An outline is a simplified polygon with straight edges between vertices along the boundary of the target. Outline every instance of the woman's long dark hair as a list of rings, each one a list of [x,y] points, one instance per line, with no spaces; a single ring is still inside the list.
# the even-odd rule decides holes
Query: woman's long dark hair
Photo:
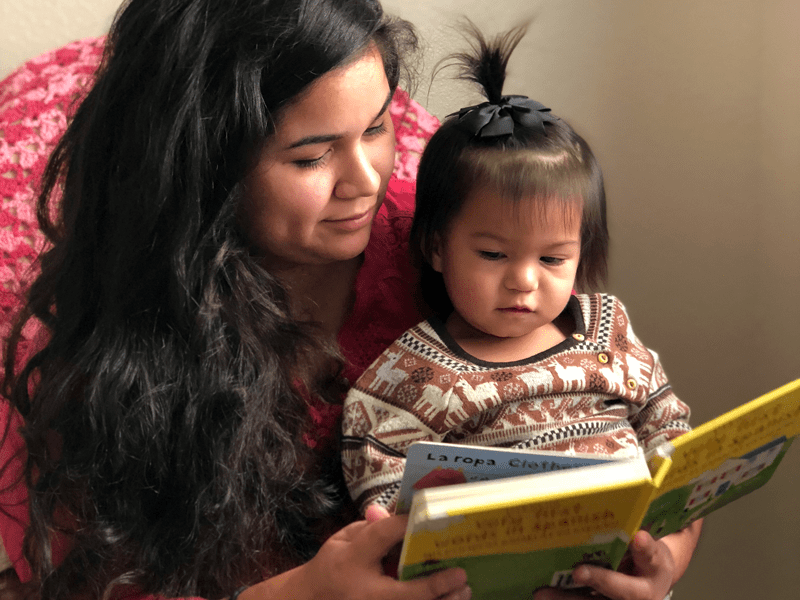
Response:
[[[414,39],[407,23],[386,19],[377,0],[129,0],[116,17],[96,81],[53,154],[45,174],[38,206],[40,225],[54,245],[41,258],[41,274],[31,288],[27,306],[10,339],[6,359],[6,391],[24,418],[32,517],[24,548],[42,598],[65,598],[80,592],[96,598],[128,583],[147,593],[216,597],[309,559],[320,545],[315,525],[336,510],[340,492],[338,477],[321,466],[301,439],[308,420],[302,386],[330,400],[340,362],[314,325],[293,320],[285,288],[252,257],[236,219],[242,179],[254,148],[273,132],[281,111],[320,76],[352,60],[374,42],[380,48],[391,87],[396,86],[402,44]],[[22,326],[33,317],[48,327],[49,341],[17,375],[12,370]],[[72,548],[59,565],[52,556],[51,532],[64,531]]]

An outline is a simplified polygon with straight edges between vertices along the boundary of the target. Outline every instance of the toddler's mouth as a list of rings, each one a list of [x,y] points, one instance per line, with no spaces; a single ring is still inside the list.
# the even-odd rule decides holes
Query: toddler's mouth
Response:
[[[513,307],[509,307],[498,309],[504,312],[519,313],[529,313],[533,311],[527,307],[521,306],[515,306]]]

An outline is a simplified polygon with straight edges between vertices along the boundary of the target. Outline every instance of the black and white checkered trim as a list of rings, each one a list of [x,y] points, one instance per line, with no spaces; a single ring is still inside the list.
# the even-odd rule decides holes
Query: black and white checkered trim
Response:
[[[387,485],[383,491],[373,501],[381,506],[386,507],[393,501],[399,492],[402,482],[398,481]]]
[[[568,425],[548,431],[514,446],[519,449],[531,449],[567,440],[574,441],[584,438],[593,437],[604,434],[607,434],[616,430],[625,428],[627,423],[620,421],[618,422],[600,422],[578,423]]]
[[[598,294],[594,296],[580,296],[580,306],[586,328],[586,339],[571,348],[569,352],[589,352],[594,353],[600,350],[607,350],[610,346],[611,333],[613,328],[613,317],[615,310],[616,299],[608,294]],[[596,301],[596,308],[592,305]]]
[[[497,366],[487,366],[460,359],[451,352],[433,329],[426,321],[402,334],[396,343],[406,352],[438,364],[454,373],[471,373],[496,370]],[[593,353],[610,348],[611,337],[614,324],[613,320],[617,301],[614,297],[608,294],[597,294],[593,296],[582,296],[580,302],[587,334],[586,339],[571,347],[568,352],[588,352]],[[438,347],[444,348],[444,352],[437,350]]]
[[[397,343],[401,348],[410,353],[424,358],[456,373],[474,372],[488,370],[484,367],[464,362],[449,354],[445,354],[436,349],[433,344],[444,346],[439,338],[427,323],[423,323],[418,326],[429,338],[428,342],[420,339],[415,335],[414,330],[407,331],[399,338]]]
[[[614,298],[606,294],[599,294],[600,304],[600,316],[598,324],[597,343],[601,346],[605,348],[609,347],[610,343],[611,332],[613,325],[614,304],[615,304]]]

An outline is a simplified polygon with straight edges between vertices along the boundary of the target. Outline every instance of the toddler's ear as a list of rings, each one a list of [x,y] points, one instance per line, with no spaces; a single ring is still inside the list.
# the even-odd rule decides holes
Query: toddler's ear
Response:
[[[441,237],[438,233],[434,235],[430,258],[429,262],[432,268],[436,271],[440,273],[442,272],[441,244]]]

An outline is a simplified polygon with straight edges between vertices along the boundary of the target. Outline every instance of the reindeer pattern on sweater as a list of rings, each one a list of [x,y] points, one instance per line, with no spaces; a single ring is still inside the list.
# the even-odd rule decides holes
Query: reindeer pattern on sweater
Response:
[[[344,403],[342,465],[351,495],[363,511],[374,502],[393,510],[409,444],[418,440],[597,454],[625,457],[635,454],[640,446],[647,450],[688,430],[689,408],[674,395],[656,354],[644,346],[633,333],[624,307],[613,295],[573,295],[567,307],[576,326],[573,335],[551,349],[524,360],[511,363],[490,363],[467,355],[448,334],[441,320],[430,319],[408,330],[371,365],[351,389]]]

